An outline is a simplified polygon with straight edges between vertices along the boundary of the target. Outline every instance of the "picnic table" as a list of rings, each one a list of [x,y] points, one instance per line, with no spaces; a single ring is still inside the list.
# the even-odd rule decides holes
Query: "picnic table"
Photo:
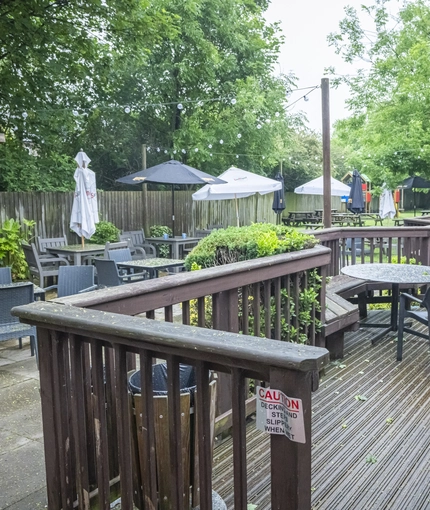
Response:
[[[356,226],[359,224],[359,220],[358,215],[350,213],[334,213],[336,214],[332,214],[332,223],[333,225],[344,226]]]
[[[430,215],[430,210],[422,210],[421,212],[422,216]]]
[[[315,209],[315,216],[321,219],[323,215],[323,209]],[[332,210],[331,208],[331,214],[337,213],[338,209],[337,208],[333,208]]]
[[[300,226],[301,224],[318,223],[321,219],[315,215],[314,211],[289,211],[287,217],[282,218],[283,223],[288,226]]]

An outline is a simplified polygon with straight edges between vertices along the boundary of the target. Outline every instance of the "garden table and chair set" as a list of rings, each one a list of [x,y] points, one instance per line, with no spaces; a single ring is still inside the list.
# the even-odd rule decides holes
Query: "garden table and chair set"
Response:
[[[21,324],[17,318],[12,316],[10,312],[13,307],[45,299],[46,293],[55,291],[58,298],[102,288],[137,282],[159,277],[161,270],[171,274],[185,269],[183,258],[205,235],[190,237],[186,236],[145,238],[143,231],[126,231],[121,233],[118,242],[102,244],[68,245],[66,237],[52,238],[37,237],[36,243],[22,244],[29,270],[31,282],[12,283],[11,267],[0,268],[0,340],[18,339],[21,347],[23,337],[30,336],[31,355],[37,354],[36,328]],[[161,245],[166,245],[170,248],[173,258],[164,258],[157,256],[157,248]]]

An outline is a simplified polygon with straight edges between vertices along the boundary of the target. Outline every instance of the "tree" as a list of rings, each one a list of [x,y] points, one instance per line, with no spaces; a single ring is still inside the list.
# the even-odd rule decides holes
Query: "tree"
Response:
[[[105,186],[112,186],[114,179],[127,172],[139,170],[142,143],[148,145],[148,166],[174,157],[208,172],[218,174],[233,164],[263,174],[271,174],[288,145],[293,127],[298,120],[285,114],[286,89],[290,89],[294,81],[292,76],[273,77],[273,68],[281,42],[277,25],[268,26],[263,17],[266,2],[242,0],[185,0],[181,2],[166,0],[164,7],[177,21],[177,38],[164,37],[152,48],[147,61],[139,65],[129,62],[116,70],[125,78],[117,90],[112,92],[113,101],[123,105],[121,111],[97,112],[91,120],[91,132],[97,135],[97,151],[107,164]],[[106,148],[115,145],[116,155],[112,157],[106,154]],[[127,131],[128,142],[124,144],[118,131]]]
[[[267,25],[263,16],[268,3],[264,0],[163,0],[159,1],[115,0],[78,2],[24,1],[8,1],[0,9],[0,32],[10,18],[19,24],[14,44],[5,37],[5,57],[0,62],[0,74],[6,76],[11,67],[19,69],[20,78],[11,78],[0,106],[0,127],[6,130],[8,141],[0,150],[0,168],[5,170],[0,178],[0,189],[15,189],[20,185],[25,189],[67,188],[73,186],[73,156],[81,147],[87,150],[98,177],[98,186],[107,189],[113,187],[118,176],[141,169],[141,144],[148,145],[148,166],[171,157],[179,158],[210,173],[220,173],[232,164],[264,174],[273,174],[281,157],[287,153],[295,127],[302,125],[300,119],[285,113],[286,91],[294,85],[294,76],[274,77],[273,70],[281,40],[278,25]],[[43,29],[35,35],[25,40],[25,28],[39,26]],[[20,168],[20,179],[15,178],[21,161],[26,163]]]
[[[7,144],[0,149],[0,158],[3,171],[0,178],[0,189],[16,189],[14,164],[8,165],[10,161],[20,162],[20,182],[23,189],[32,189],[58,187],[63,171],[71,166],[64,158],[71,153],[72,140],[83,127],[87,119],[77,117],[82,113],[86,116],[94,106],[104,102],[107,85],[112,83],[112,70],[118,62],[130,61],[137,62],[144,60],[149,50],[160,38],[174,35],[171,16],[149,0],[91,0],[76,2],[65,0],[3,0],[0,5],[0,131],[7,133]],[[61,170],[55,179],[46,179],[47,161],[49,170],[54,173]],[[73,172],[69,171],[69,179],[62,177],[65,187],[71,186]]]
[[[374,5],[361,7],[374,21],[374,32],[362,29],[357,12],[351,8],[346,8],[346,18],[340,23],[340,33],[330,35],[329,39],[346,61],[361,59],[367,63],[367,69],[362,69],[354,78],[344,78],[351,88],[351,98],[348,103],[354,118],[337,123],[336,136],[355,147],[348,162],[371,176],[378,184],[385,180],[395,186],[406,176],[414,173],[430,177],[430,90],[429,86],[430,68],[430,42],[428,35],[430,28],[430,8],[426,2],[420,0],[405,4],[395,16],[390,15],[388,0],[375,0]]]

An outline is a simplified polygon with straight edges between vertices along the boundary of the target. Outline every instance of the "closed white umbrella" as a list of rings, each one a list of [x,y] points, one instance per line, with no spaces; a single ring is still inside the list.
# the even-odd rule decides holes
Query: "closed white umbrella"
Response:
[[[248,197],[257,193],[264,195],[273,192],[282,188],[282,182],[258,175],[232,166],[218,177],[226,182],[224,184],[210,185],[206,185],[192,195],[193,200],[199,201],[204,200],[224,200],[235,199],[236,203],[236,210],[237,224],[239,227],[239,215],[237,199]]]
[[[379,212],[381,218],[389,217],[391,220],[395,216],[396,212],[395,206],[393,198],[392,192],[386,188],[384,188],[383,192],[380,197]]]
[[[302,185],[295,188],[294,192],[298,194],[323,195],[323,175]],[[347,185],[336,179],[331,176],[331,196],[343,196],[347,195],[349,196],[351,188]]]
[[[71,215],[70,228],[81,237],[84,246],[84,238],[90,239],[96,229],[96,225],[99,221],[96,188],[96,180],[95,173],[88,168],[91,159],[81,150],[75,157],[78,166],[75,172],[74,178],[76,182],[74,198]]]

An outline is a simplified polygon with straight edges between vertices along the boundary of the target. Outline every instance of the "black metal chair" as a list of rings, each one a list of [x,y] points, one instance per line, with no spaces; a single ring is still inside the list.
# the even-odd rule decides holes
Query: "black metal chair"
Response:
[[[399,325],[398,330],[397,355],[397,360],[401,362],[403,351],[403,337],[405,332],[429,340],[430,338],[429,334],[430,330],[429,314],[430,310],[430,286],[422,299],[406,293],[401,294],[400,297]],[[427,334],[421,332],[413,329],[407,324],[405,324],[405,319],[411,318],[427,326],[428,330]],[[407,309],[413,301],[419,303],[421,309]]]
[[[3,267],[1,268],[0,269],[0,284],[8,284],[12,283],[11,268],[9,267]]]
[[[14,283],[0,286],[0,341],[15,339],[19,339],[19,347],[22,348],[22,337],[30,336],[30,341],[31,355],[36,354],[36,359],[38,359],[37,342],[37,336],[36,327],[21,323],[17,317],[12,316],[10,312],[13,307],[28,304],[34,301],[34,285],[30,282],[25,282],[21,283]]]
[[[95,268],[91,265],[83,265],[79,266],[59,266],[58,284],[43,289],[46,291],[57,289],[57,297],[62,297],[94,290],[98,287],[95,284]]]
[[[120,274],[115,260],[103,259],[96,258],[94,261],[97,272],[97,280],[99,287],[119,286],[125,283],[132,283],[145,280],[147,272],[128,274],[124,275]]]

